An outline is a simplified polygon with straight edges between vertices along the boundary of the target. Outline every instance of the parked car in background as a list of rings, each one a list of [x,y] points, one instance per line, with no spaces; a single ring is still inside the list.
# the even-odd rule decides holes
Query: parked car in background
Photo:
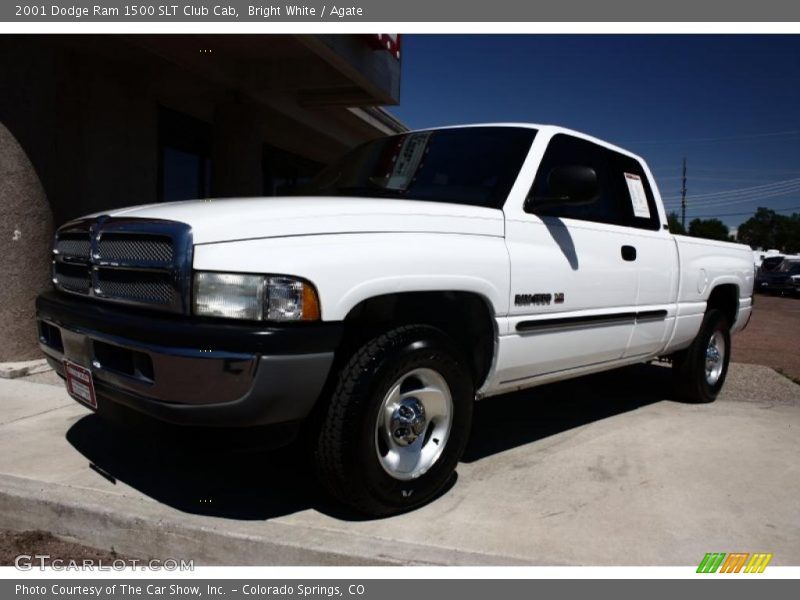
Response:
[[[757,276],[757,284],[759,291],[773,294],[796,293],[800,290],[800,257],[786,257],[776,267],[769,271],[762,270]]]
[[[756,292],[767,293],[768,291],[769,274],[783,262],[785,255],[781,254],[774,254],[776,255],[763,256],[756,266],[754,289]]]
[[[754,264],[756,268],[760,268],[766,258],[780,257],[781,258],[784,256],[779,250],[775,249],[771,249],[767,250],[754,250],[753,252]]]
[[[791,275],[790,278],[789,285],[791,293],[796,296],[800,296],[800,275]]]
[[[787,258],[787,255],[781,254],[767,256],[763,259],[759,268],[765,272],[769,272],[773,271],[778,268],[783,261]]]

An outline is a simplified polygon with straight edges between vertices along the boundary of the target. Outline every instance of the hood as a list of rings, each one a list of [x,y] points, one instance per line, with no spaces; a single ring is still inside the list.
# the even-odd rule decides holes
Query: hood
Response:
[[[194,244],[204,244],[248,239],[341,233],[409,232],[467,234],[503,237],[504,233],[503,211],[488,208],[446,203],[376,198],[320,197],[284,197],[280,198],[258,198],[197,200],[139,206],[103,213],[115,217],[174,220],[192,226]]]

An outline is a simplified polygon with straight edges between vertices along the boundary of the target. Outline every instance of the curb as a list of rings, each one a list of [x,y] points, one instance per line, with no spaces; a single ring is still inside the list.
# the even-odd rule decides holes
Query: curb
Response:
[[[391,540],[284,523],[258,521],[258,534],[254,536],[251,522],[187,514],[176,511],[174,519],[163,519],[163,508],[155,502],[6,475],[0,475],[0,528],[16,531],[43,530],[65,539],[101,549],[113,549],[121,554],[142,559],[159,558],[194,560],[195,565],[279,566],[298,565],[336,566],[347,565],[496,565],[529,564],[517,558],[481,554]]]
[[[46,359],[37,359],[37,360],[14,362],[4,362],[0,363],[0,378],[10,379],[14,379],[31,375],[48,372],[52,370]]]

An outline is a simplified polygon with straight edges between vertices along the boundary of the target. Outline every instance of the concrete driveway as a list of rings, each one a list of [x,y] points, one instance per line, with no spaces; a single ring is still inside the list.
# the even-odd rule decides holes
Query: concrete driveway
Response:
[[[194,558],[197,564],[455,564],[696,565],[706,552],[772,552],[775,565],[800,565],[800,387],[766,367],[732,363],[726,389],[714,405],[689,405],[669,400],[669,370],[661,365],[639,366],[484,401],[477,406],[472,440],[453,487],[430,505],[408,514],[384,520],[359,520],[322,500],[297,448],[247,454],[198,449],[197,443],[164,429],[128,434],[112,429],[68,398],[60,386],[0,379],[0,527],[18,530],[39,528],[100,548],[111,548],[129,556]]]

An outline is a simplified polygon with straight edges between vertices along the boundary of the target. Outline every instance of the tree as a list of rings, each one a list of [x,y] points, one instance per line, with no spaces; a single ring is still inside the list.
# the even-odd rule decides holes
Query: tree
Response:
[[[738,236],[739,240],[750,245],[753,248],[759,248],[768,249],[777,247],[778,214],[773,210],[763,207],[759,207],[753,217],[742,223],[738,229]]]
[[[790,216],[781,215],[770,209],[759,207],[753,217],[744,222],[739,228],[738,233],[739,240],[750,245],[754,248],[770,249],[774,248],[792,254],[800,252],[800,214],[795,213]]]
[[[691,221],[688,232],[690,236],[725,241],[729,241],[729,229],[721,220],[713,218],[711,219],[702,219],[696,218]]]
[[[668,214],[668,221],[669,231],[674,234],[686,235],[686,231],[680,220],[680,219],[677,213],[673,211]]]
[[[788,254],[795,254],[800,253],[800,214],[795,213],[790,216],[778,215],[777,224],[776,243],[782,250]]]

